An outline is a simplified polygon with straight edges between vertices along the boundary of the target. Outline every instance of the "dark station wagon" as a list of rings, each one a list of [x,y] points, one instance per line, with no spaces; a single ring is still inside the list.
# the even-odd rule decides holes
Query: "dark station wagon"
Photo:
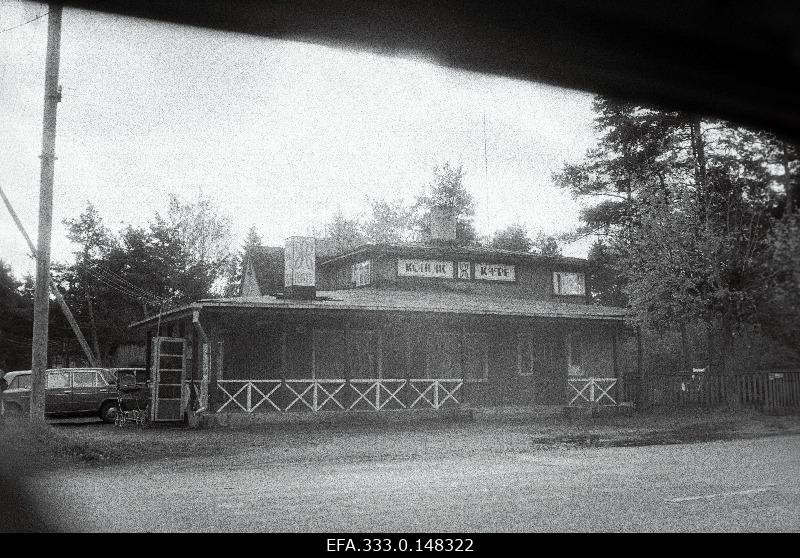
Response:
[[[114,422],[119,411],[117,381],[118,374],[115,369],[85,368],[48,369],[45,393],[45,413],[48,418],[97,415],[105,422]],[[23,415],[29,413],[30,405],[31,371],[8,372],[4,377],[7,387],[0,397],[0,405],[4,415]],[[147,396],[143,392],[144,400],[142,404],[146,404]]]

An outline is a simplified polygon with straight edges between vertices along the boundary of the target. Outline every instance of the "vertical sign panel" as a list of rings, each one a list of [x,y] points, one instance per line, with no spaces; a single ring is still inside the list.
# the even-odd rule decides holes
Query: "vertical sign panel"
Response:
[[[315,286],[315,239],[312,237],[289,237],[286,241],[284,256],[285,258],[285,281],[284,286],[289,287],[294,286],[307,287],[311,287]]]

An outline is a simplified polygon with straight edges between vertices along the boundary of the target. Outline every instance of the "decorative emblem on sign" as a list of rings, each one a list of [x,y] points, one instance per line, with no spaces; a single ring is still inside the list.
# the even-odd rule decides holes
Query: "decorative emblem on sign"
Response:
[[[351,270],[351,281],[356,287],[368,285],[371,283],[371,260],[368,260],[353,264]]]
[[[458,262],[458,270],[457,279],[471,279],[471,267],[470,262]]]

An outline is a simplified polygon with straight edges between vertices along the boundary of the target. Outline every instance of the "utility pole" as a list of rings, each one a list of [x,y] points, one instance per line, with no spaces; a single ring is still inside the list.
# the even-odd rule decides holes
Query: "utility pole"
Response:
[[[40,185],[37,262],[34,302],[34,313],[32,355],[32,379],[30,401],[31,421],[44,421],[48,338],[50,266],[55,145],[57,105],[60,99],[60,89],[58,83],[60,55],[60,41],[62,8],[59,2],[51,2],[49,6],[45,77],[45,85]]]
[[[484,147],[484,152],[485,174],[484,183],[486,202],[486,218],[487,234],[491,234],[490,223],[489,200],[488,173],[487,141],[486,138],[486,113],[484,110],[483,117],[483,125]]]

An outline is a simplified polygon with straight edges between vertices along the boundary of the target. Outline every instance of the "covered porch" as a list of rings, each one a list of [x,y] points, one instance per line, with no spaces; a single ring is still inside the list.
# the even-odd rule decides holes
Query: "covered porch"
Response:
[[[215,413],[247,413],[346,412],[554,405],[563,406],[593,398],[591,387],[576,400],[575,386],[586,378],[614,379],[619,376],[616,354],[622,319],[605,317],[491,314],[471,312],[426,311],[421,309],[343,308],[309,301],[277,304],[202,304],[165,317],[146,330],[149,340],[157,336],[184,339],[186,358],[181,412],[200,410]],[[601,403],[614,395],[607,389]]]

